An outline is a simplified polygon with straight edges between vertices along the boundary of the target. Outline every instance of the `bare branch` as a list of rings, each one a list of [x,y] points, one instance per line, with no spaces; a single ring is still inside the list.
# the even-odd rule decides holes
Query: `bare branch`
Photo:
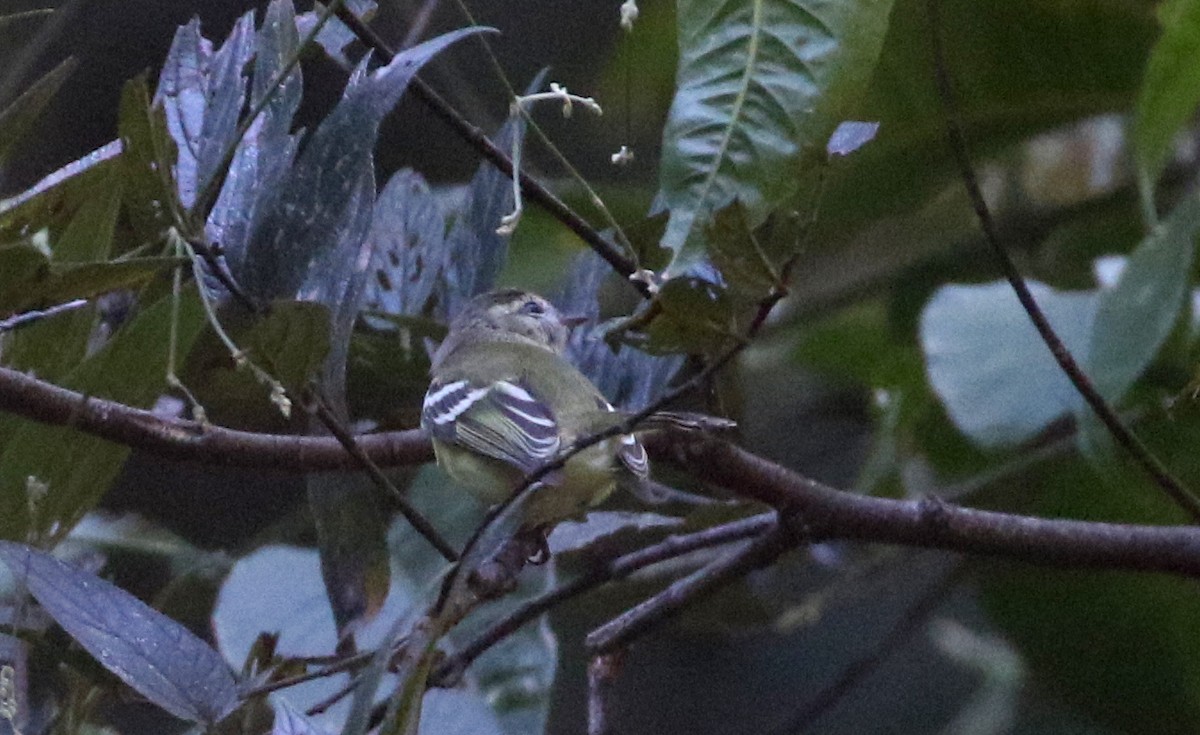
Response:
[[[980,226],[997,262],[1026,313],[1063,372],[1113,437],[1168,496],[1191,516],[1194,521],[1200,522],[1200,499],[1181,483],[1135,434],[1125,425],[1098,391],[1053,329],[1006,250],[980,187],[971,162],[942,42],[939,14],[939,0],[926,0],[938,93],[945,111],[948,144]]]
[[[661,433],[646,440],[656,458],[671,460],[701,479],[780,509],[787,523],[797,524],[811,540],[845,539],[995,556],[1045,566],[1163,572],[1200,578],[1200,529],[1193,526],[1153,526],[1042,518],[960,507],[932,497],[917,501],[869,497],[837,490],[805,477],[726,442],[709,437]]]
[[[1163,572],[1200,578],[1200,528],[1188,526],[1150,526],[1049,519],[959,507],[940,500],[905,501],[854,495],[820,484],[722,440],[690,432],[661,431],[644,437],[655,460],[674,462],[706,482],[781,509],[789,523],[799,523],[812,539],[846,539],[996,556],[1041,565]],[[69,426],[98,437],[167,458],[225,465],[300,472],[359,468],[357,463],[333,437],[275,435],[229,430],[177,419],[163,418],[149,412],[57,387],[10,369],[0,368],[0,410],[47,424]],[[419,429],[357,436],[357,444],[379,467],[410,465],[433,461],[429,439]]]
[[[535,598],[494,623],[490,627],[443,662],[430,680],[438,686],[452,686],[457,682],[462,673],[484,652],[542,614],[566,601],[582,595],[611,581],[624,578],[644,568],[702,549],[734,542],[761,535],[775,526],[774,513],[766,513],[702,530],[694,533],[670,537],[658,543],[618,557],[577,578],[571,582]]]
[[[798,545],[788,527],[780,525],[760,537],[746,543],[699,570],[680,579],[661,592],[640,603],[589,634],[586,640],[587,647],[596,656],[622,649],[638,637],[650,631],[687,607],[714,593],[727,584],[744,576],[751,571],[771,563],[779,556]]]
[[[195,461],[207,464],[300,472],[357,469],[359,463],[332,437],[267,434],[239,431],[168,417],[100,398],[90,397],[37,379],[15,370],[0,367],[0,410],[48,425],[68,426],[103,439],[169,459]],[[413,465],[433,461],[433,451],[423,431],[411,430],[357,436],[357,443],[369,457],[381,466]]]

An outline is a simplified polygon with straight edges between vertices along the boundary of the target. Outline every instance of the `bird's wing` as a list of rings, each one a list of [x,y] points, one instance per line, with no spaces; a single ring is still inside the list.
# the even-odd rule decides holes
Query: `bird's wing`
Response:
[[[632,434],[627,434],[620,437],[621,445],[617,452],[618,459],[635,477],[643,479],[649,477],[650,472],[648,456],[642,443]],[[597,407],[606,414],[613,414],[614,420],[619,413],[615,407],[602,397],[597,396],[596,401]]]
[[[525,472],[530,472],[556,455],[561,443],[559,426],[549,407],[518,382],[498,381],[484,386],[472,384],[469,380],[461,379],[447,382],[433,382],[424,399],[421,422],[433,438],[443,442],[457,444],[471,450],[507,463]]]

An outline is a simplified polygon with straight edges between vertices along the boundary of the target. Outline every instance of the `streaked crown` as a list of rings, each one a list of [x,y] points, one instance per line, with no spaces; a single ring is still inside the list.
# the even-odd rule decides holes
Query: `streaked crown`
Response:
[[[506,289],[486,293],[476,297],[467,303],[451,325],[451,334],[473,330],[495,331],[497,338],[531,342],[559,354],[565,350],[570,330],[559,312],[549,301],[533,293],[514,289]]]

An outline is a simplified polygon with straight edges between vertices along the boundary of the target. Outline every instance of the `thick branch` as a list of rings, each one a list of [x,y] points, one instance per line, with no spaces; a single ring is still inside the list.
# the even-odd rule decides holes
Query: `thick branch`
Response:
[[[670,458],[696,477],[780,509],[788,521],[802,525],[803,534],[814,540],[845,539],[990,555],[1041,565],[1153,571],[1200,577],[1200,528],[1185,526],[1152,526],[1051,519],[963,508],[931,497],[920,501],[906,501],[857,495],[840,491],[797,474],[724,441],[708,438],[658,435],[648,441],[656,456]]]
[[[1200,577],[1200,528],[1180,526],[1145,526],[1048,519],[963,508],[934,499],[909,502],[844,493],[801,476],[724,441],[692,433],[674,432],[647,436],[647,444],[656,458],[675,461],[696,477],[780,509],[812,539],[849,539],[990,555],[1045,565],[1153,571]],[[0,367],[0,410],[47,424],[71,426],[104,439],[169,458],[224,465],[299,472],[357,468],[357,464],[333,437],[284,436],[235,431],[156,415],[106,400],[90,398]],[[380,466],[413,465],[433,460],[432,451],[422,431],[412,430],[359,436],[357,441],[368,456]]]
[[[151,412],[102,399],[91,397],[41,381],[15,370],[0,367],[0,410],[44,424],[72,427],[107,440],[170,459],[198,461],[209,464],[301,472],[358,468],[358,462],[332,437],[277,435],[238,431],[179,419],[161,417]],[[421,430],[411,430],[358,436],[358,444],[369,457],[381,466],[411,465],[431,461],[433,457],[431,446]]]

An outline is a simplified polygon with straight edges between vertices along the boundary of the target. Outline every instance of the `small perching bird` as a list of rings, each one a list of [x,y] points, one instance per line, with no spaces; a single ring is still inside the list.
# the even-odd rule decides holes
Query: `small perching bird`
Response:
[[[615,425],[623,418],[590,381],[564,358],[570,324],[545,298],[519,290],[501,290],[478,296],[463,307],[431,362],[432,381],[424,400],[421,424],[431,437],[438,463],[453,478],[488,503],[503,502],[525,478],[579,439]],[[645,449],[633,435],[623,435],[602,441],[572,456],[562,468],[542,477],[522,513],[523,528],[547,530],[559,521],[582,515],[589,507],[602,501],[623,480],[634,482],[647,478],[650,469]]]

